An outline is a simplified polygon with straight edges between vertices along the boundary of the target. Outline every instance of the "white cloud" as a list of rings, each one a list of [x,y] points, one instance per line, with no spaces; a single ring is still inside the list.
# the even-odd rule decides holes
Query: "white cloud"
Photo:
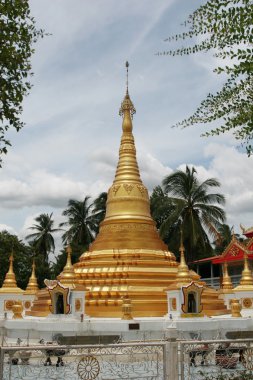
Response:
[[[34,172],[24,180],[17,180],[12,178],[1,182],[0,197],[1,207],[8,208],[17,208],[37,206],[50,206],[55,208],[64,207],[66,206],[68,200],[72,198],[77,199],[81,199],[86,195],[90,194],[92,195],[96,194],[97,195],[104,186],[101,181],[96,181],[90,184],[74,180],[66,176],[47,172],[46,170],[39,170]]]
[[[86,195],[95,196],[108,189],[113,179],[117,161],[121,121],[117,114],[125,89],[124,61],[130,58],[130,93],[137,110],[134,120],[134,133],[136,137],[137,155],[142,179],[150,190],[182,162],[192,162],[203,176],[218,176],[226,185],[225,190],[232,200],[228,205],[230,221],[239,220],[248,225],[243,218],[248,215],[246,210],[251,201],[251,178],[243,179],[230,173],[240,173],[240,162],[237,168],[229,169],[229,163],[222,153],[226,148],[211,148],[209,139],[199,138],[202,128],[170,129],[171,125],[192,113],[204,96],[216,82],[210,76],[208,70],[200,70],[195,60],[184,57],[157,57],[153,54],[160,49],[159,44],[202,0],[193,3],[182,0],[158,0],[154,2],[147,0],[132,0],[121,2],[114,0],[75,1],[61,0],[31,0],[32,10],[39,26],[53,34],[38,43],[33,59],[34,83],[31,93],[25,100],[23,118],[28,125],[17,134],[10,132],[10,139],[13,144],[4,160],[0,181],[0,223],[12,227],[17,231],[21,230],[23,225],[32,223],[32,219],[25,219],[43,212],[53,212],[59,216],[70,198],[80,199]],[[241,161],[235,151],[228,160]],[[225,147],[232,141],[219,137]],[[222,171],[223,159],[229,172]]]
[[[194,165],[197,170],[198,178],[202,181],[211,177],[217,178],[221,182],[221,187],[218,191],[224,194],[226,198],[226,203],[225,210],[227,214],[227,221],[230,225],[234,225],[240,233],[239,226],[241,223],[248,227],[252,226],[253,222],[252,218],[253,206],[253,182],[252,173],[253,157],[249,157],[245,154],[240,152],[233,147],[229,147],[225,145],[217,144],[209,144],[205,149],[205,155],[210,161],[207,166],[199,165]],[[183,171],[185,168],[185,164],[181,164],[179,168]]]
[[[8,225],[4,224],[0,224],[0,231],[7,231],[12,234],[17,234],[17,233],[14,228]]]
[[[140,151],[139,158],[139,164],[141,177],[144,183],[150,191],[156,186],[160,184],[164,177],[172,173],[172,169],[162,164],[159,160],[149,153],[142,151]]]

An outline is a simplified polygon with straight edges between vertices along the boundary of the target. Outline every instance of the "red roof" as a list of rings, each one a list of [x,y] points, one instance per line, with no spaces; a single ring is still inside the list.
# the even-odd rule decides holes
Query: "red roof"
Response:
[[[196,260],[189,264],[203,263],[206,262],[211,261],[216,258],[218,258],[221,256],[219,255],[217,256],[213,256],[197,260]]]
[[[214,264],[220,264],[226,262],[238,261],[242,261],[244,258],[245,253],[248,254],[248,259],[253,259],[253,238],[245,245],[237,240],[234,236],[233,238],[222,254],[217,256],[213,256],[206,258],[200,259],[193,262],[191,263],[194,264],[203,263],[207,262],[211,262]]]

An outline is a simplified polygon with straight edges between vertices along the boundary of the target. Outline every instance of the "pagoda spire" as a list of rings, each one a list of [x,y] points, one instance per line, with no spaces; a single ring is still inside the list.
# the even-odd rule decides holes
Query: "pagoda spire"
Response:
[[[128,85],[128,75],[129,63],[126,61],[126,93],[120,107],[119,114],[123,117],[122,126],[122,133],[120,145],[118,163],[113,183],[108,192],[105,220],[100,224],[99,233],[90,247],[89,251],[96,251],[102,249],[144,249],[146,248],[167,251],[167,247],[160,238],[153,220],[150,213],[150,205],[148,191],[142,182],[136,157],[136,151],[134,137],[132,132],[133,128],[132,119],[136,111],[129,94]]]
[[[180,254],[180,263],[178,267],[177,279],[180,283],[185,282],[183,283],[188,283],[192,281],[192,279],[190,275],[190,272],[185,260],[185,249],[183,243],[183,232],[181,228],[180,235],[181,235],[180,240],[180,246],[179,250]]]
[[[74,283],[76,279],[76,276],[74,271],[74,267],[73,267],[71,258],[72,254],[72,249],[69,243],[67,247],[66,246],[67,258],[66,263],[64,268],[63,269],[63,270],[57,278],[61,283],[65,285],[72,286]]]
[[[233,286],[231,279],[231,278],[228,273],[228,266],[226,261],[223,265],[223,272],[222,287],[222,291],[227,293],[232,292]]]
[[[9,258],[9,268],[2,286],[2,288],[0,288],[0,292],[5,293],[19,293],[24,291],[17,286],[15,274],[13,268],[13,263],[14,259],[13,254],[13,250]]]
[[[33,258],[32,268],[32,272],[25,292],[27,294],[35,294],[38,290],[38,286],[37,279],[35,271],[35,261]]]

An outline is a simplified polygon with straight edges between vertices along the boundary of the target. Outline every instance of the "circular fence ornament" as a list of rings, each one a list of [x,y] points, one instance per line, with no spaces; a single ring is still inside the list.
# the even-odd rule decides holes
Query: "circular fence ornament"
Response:
[[[83,380],[92,380],[96,379],[100,371],[100,368],[98,360],[95,357],[91,356],[85,356],[87,357],[83,357],[79,362],[77,369],[79,377]]]
[[[246,349],[243,353],[243,356],[242,361],[244,365],[247,370],[252,370],[253,368],[253,349],[251,348]]]

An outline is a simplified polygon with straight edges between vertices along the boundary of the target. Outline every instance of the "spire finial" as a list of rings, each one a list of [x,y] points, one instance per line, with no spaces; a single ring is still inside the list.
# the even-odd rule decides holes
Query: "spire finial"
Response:
[[[184,255],[185,251],[185,249],[183,243],[183,230],[181,225],[180,232],[180,246],[179,250],[180,254]]]
[[[129,69],[129,63],[127,60],[125,64],[126,70],[126,94],[120,108],[119,113],[120,116],[123,116],[123,120],[124,118],[127,125],[128,124],[129,125],[125,128],[123,124],[123,129],[123,130],[126,129],[126,131],[132,131],[132,126],[131,119],[136,112],[136,111],[133,104],[131,100],[128,92],[129,76],[128,67]],[[123,123],[124,124],[124,120],[123,121]]]
[[[71,257],[72,253],[72,249],[70,244],[68,244],[66,248],[67,256],[67,258],[66,267],[71,268],[72,266],[72,262]]]
[[[231,231],[232,237],[232,241],[235,241],[236,239],[234,228],[234,226],[232,226]]]
[[[177,280],[181,282],[190,282],[191,280],[191,279],[188,266],[187,266],[184,253],[185,253],[185,249],[183,243],[183,232],[182,227],[181,225],[180,232],[180,245],[179,249],[180,255],[180,262],[178,268]]]
[[[38,290],[38,285],[35,270],[35,257],[33,257],[32,266],[32,270],[31,275],[29,279],[29,280],[25,293],[28,294],[35,294]]]
[[[129,76],[128,78],[129,74],[128,70],[129,66],[129,62],[127,60],[125,65],[126,67],[126,92],[128,95],[128,82]]]
[[[230,290],[233,289],[233,285],[230,277],[228,273],[228,266],[226,261],[225,261],[222,268],[223,270],[222,288],[224,292],[228,293],[232,291]]]

